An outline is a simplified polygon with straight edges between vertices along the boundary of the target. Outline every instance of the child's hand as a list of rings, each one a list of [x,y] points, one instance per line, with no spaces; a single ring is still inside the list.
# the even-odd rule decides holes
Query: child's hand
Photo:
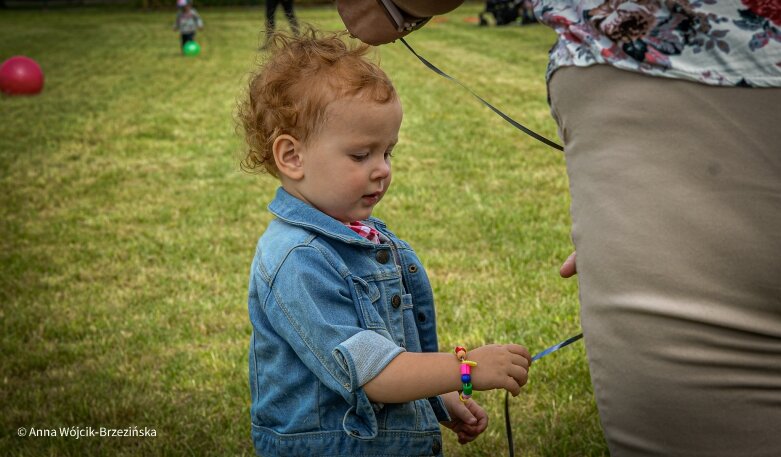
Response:
[[[466,444],[477,438],[480,434],[486,430],[488,422],[488,417],[484,409],[471,399],[466,402],[461,402],[457,392],[451,392],[441,396],[450,415],[452,420],[448,422],[442,422],[442,424],[451,429],[458,437],[459,444]]]
[[[525,347],[515,344],[500,345],[496,344],[491,344],[476,348],[468,353],[468,359],[477,362],[477,366],[471,370],[473,388],[477,390],[504,389],[508,391],[514,396],[518,395],[522,386],[526,384],[528,376],[528,371],[531,361],[531,356]]]

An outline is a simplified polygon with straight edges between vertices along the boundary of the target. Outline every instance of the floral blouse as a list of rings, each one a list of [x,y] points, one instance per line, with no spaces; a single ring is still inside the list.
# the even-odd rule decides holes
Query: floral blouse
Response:
[[[658,76],[691,80],[713,85],[781,87],[781,0],[633,0],[533,0],[535,14],[540,21],[553,28],[558,33],[558,41],[551,50],[547,78],[561,66],[587,66],[595,64],[607,64],[623,69]]]

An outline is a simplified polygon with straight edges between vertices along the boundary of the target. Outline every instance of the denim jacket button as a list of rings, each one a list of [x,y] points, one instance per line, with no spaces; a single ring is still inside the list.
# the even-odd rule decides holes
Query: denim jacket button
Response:
[[[381,250],[376,253],[376,259],[379,263],[384,264],[388,262],[389,258],[389,254],[387,250]]]
[[[409,265],[408,270],[411,273],[415,273],[419,270],[418,269],[417,265],[413,264],[410,264],[412,265]]]
[[[441,445],[439,441],[435,439],[432,445],[432,452],[434,455],[438,455],[440,453],[441,449]]]
[[[399,295],[394,295],[391,300],[391,305],[392,303],[393,308],[398,308],[401,304],[401,299]]]

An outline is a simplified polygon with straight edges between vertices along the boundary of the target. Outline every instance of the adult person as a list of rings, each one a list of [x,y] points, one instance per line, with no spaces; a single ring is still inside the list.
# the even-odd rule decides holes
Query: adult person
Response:
[[[293,34],[297,36],[299,33],[299,25],[294,10],[294,0],[266,0],[266,11],[265,9],[266,19],[265,23],[266,29],[265,31],[266,35],[265,42],[260,49],[265,49],[268,47],[270,38],[273,34],[275,30],[275,11],[281,2],[286,17],[290,25]]]
[[[781,305],[781,130],[778,126],[781,90],[781,3],[759,0],[691,2],[684,0],[594,1],[534,0],[536,17],[556,31],[559,38],[551,51],[547,77],[551,109],[564,144],[571,193],[572,237],[576,249],[583,331],[600,418],[612,456],[781,456],[781,449]],[[359,1],[336,1],[350,32],[366,41],[343,11]],[[396,0],[395,5],[403,11],[425,2]],[[561,268],[563,277],[575,273],[574,256]],[[410,31],[399,27],[401,37]]]

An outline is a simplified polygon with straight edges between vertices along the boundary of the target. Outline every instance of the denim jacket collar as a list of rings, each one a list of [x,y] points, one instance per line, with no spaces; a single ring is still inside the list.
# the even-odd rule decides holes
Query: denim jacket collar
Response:
[[[331,217],[287,192],[284,188],[279,187],[274,198],[268,206],[269,211],[278,218],[292,225],[301,226],[312,232],[347,243],[374,246],[372,242],[360,236],[339,221]],[[367,221],[379,230],[385,229],[385,225],[378,219],[371,217]]]

